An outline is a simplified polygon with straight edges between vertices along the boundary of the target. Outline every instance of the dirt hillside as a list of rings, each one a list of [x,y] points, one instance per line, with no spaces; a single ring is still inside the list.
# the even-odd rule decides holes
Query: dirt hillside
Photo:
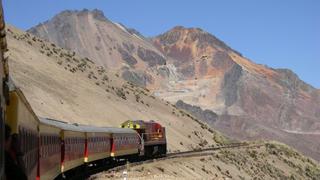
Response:
[[[308,180],[306,179],[316,180],[320,178],[320,166],[313,161],[301,155],[289,147],[285,145],[273,142],[265,142],[264,146],[252,148],[245,148],[227,149],[215,152],[214,154],[205,156],[198,157],[176,158],[163,161],[157,161],[152,163],[131,167],[129,163],[126,170],[119,171],[111,171],[105,172],[92,176],[89,180],[116,179],[122,179],[126,176],[122,173],[127,170],[127,175],[128,179],[213,179],[220,180],[233,179],[240,180],[249,179],[264,180],[273,179]]]
[[[138,87],[121,79],[118,74],[111,72],[100,66],[96,66],[95,63],[87,58],[79,57],[73,52],[61,48],[49,42],[40,39],[19,30],[13,27],[9,27],[8,31],[9,61],[9,65],[11,77],[16,85],[22,89],[37,115],[62,120],[69,122],[76,123],[88,124],[96,126],[108,126],[117,127],[123,122],[130,119],[155,120],[159,122],[167,128],[168,145],[169,151],[185,150],[216,145],[220,138],[218,134],[204,125],[198,122],[191,116],[182,111],[177,109],[169,103],[152,96],[148,90]]]

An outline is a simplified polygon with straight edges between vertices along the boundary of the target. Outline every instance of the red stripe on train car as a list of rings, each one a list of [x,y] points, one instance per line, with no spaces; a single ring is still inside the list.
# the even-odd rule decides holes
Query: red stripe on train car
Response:
[[[88,138],[86,138],[85,141],[85,148],[84,157],[84,161],[87,162],[88,160],[88,153],[89,155],[88,148]]]
[[[37,165],[37,173],[36,180],[40,180],[40,135],[38,135],[38,141],[37,145],[38,143],[37,157],[38,162]]]
[[[61,166],[61,172],[64,172],[64,168],[65,154],[65,144],[64,139],[61,139],[61,162],[60,160]]]
[[[111,147],[110,153],[111,152],[110,156],[113,157],[115,156],[115,143],[113,137],[110,139]]]

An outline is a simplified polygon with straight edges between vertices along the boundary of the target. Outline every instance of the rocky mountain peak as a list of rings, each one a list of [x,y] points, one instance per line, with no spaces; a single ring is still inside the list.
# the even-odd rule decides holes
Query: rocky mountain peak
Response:
[[[158,39],[161,44],[166,45],[172,45],[177,43],[190,45],[191,44],[195,44],[197,48],[203,49],[208,48],[208,46],[212,48],[226,50],[235,51],[233,50],[222,41],[213,35],[205,31],[200,28],[196,28],[192,27],[191,28],[187,28],[183,26],[175,26],[170,30],[156,37],[155,39]]]
[[[99,20],[107,20],[107,19],[104,14],[103,11],[99,10],[100,9],[96,9],[90,10],[85,8],[81,10],[66,10],[61,12],[54,17],[55,18],[65,18],[69,16],[78,16],[91,14],[93,17]]]

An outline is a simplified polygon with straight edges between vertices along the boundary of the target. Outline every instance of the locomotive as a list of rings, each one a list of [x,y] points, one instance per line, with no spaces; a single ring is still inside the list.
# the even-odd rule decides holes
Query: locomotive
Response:
[[[123,128],[128,128],[136,130],[137,132],[143,140],[142,142],[144,143],[142,146],[145,156],[149,156],[149,157],[166,154],[167,150],[167,146],[165,132],[165,128],[163,127],[158,123],[152,120],[148,122],[141,120],[129,120],[121,124],[122,129]]]

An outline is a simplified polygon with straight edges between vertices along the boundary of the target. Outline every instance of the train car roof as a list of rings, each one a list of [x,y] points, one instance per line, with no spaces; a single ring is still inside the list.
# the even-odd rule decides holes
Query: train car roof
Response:
[[[83,130],[83,131],[88,132],[101,132],[108,133],[112,133],[112,132],[106,129],[101,127],[97,127],[86,125],[79,125],[77,126]]]
[[[119,133],[132,134],[136,134],[136,131],[131,129],[124,128],[108,127],[96,127],[87,125],[71,124],[63,121],[47,118],[39,117],[40,123],[47,125],[49,125],[60,128],[64,130],[74,131],[85,132],[95,132],[114,133]]]
[[[65,122],[53,119],[40,117],[39,118],[40,123],[47,125],[48,125],[60,128],[64,130],[75,131],[83,132],[83,131],[78,125],[74,124],[72,124]]]
[[[108,131],[110,131],[112,133],[121,133],[132,134],[136,134],[136,131],[132,129],[124,128],[110,127],[102,127]]]

